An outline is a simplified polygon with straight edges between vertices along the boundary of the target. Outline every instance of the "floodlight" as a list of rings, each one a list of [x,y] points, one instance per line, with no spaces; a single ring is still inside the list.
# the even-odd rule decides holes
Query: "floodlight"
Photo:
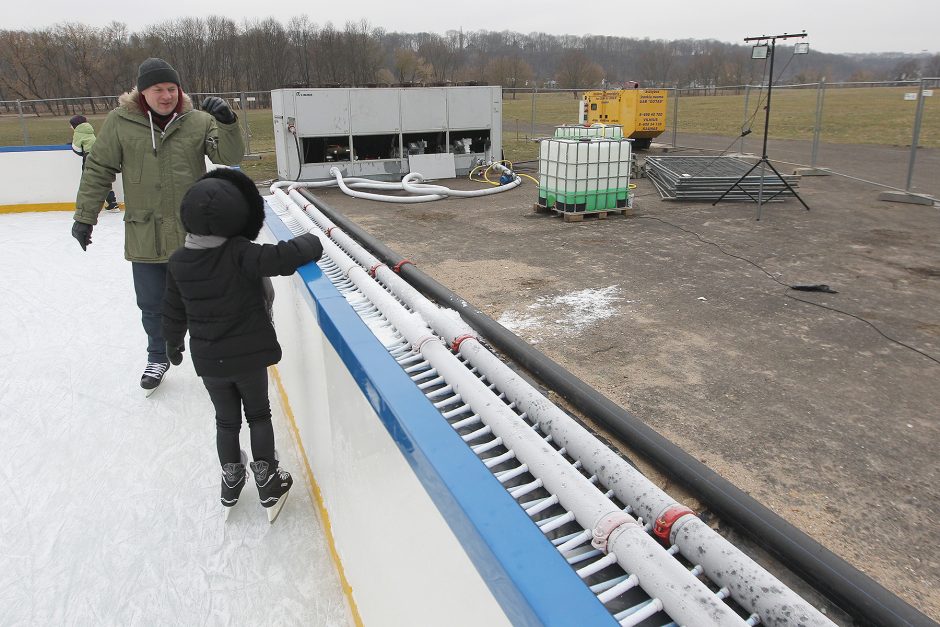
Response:
[[[769,59],[769,64],[766,99],[763,144],[762,154],[759,160],[724,192],[712,205],[717,204],[736,188],[746,196],[757,203],[757,220],[760,220],[762,205],[787,190],[808,210],[810,208],[770,161],[767,154],[767,144],[771,111],[771,102],[774,79],[774,64],[776,44],[777,40],[784,40],[796,38],[804,38],[808,35],[804,31],[800,33],[785,33],[778,35],[763,35],[751,37],[745,37],[743,41],[754,43],[751,59]],[[764,175],[765,169],[771,170],[783,184],[783,188],[773,193],[765,200],[764,195]],[[761,182],[756,199],[741,183],[760,165],[760,178]],[[799,54],[804,54],[808,52],[808,43],[795,44],[794,53]]]

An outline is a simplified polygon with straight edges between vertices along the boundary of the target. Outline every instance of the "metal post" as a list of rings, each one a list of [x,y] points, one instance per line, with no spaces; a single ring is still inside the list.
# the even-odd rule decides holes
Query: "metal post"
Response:
[[[16,100],[18,116],[20,121],[23,135],[23,142],[26,147],[30,144],[28,130],[24,117],[22,109],[22,104],[20,100]]]
[[[536,100],[538,89],[538,85],[536,83],[532,92],[531,109],[530,134],[530,138],[535,138],[535,124],[536,104]]]
[[[925,97],[924,98],[925,83],[924,79],[921,79],[918,87],[919,91],[914,124],[913,134],[905,190],[911,192],[912,181],[914,170],[923,114]]]
[[[673,127],[672,132],[672,142],[673,148],[677,148],[677,134],[678,112],[679,90],[679,86],[677,82],[674,89],[673,116],[672,123]]]
[[[250,131],[247,110],[247,100],[245,92],[240,92],[240,107],[242,112],[245,140],[245,154],[251,154],[250,143]]]
[[[814,127],[814,133],[812,147],[811,167],[815,169],[817,164],[819,141],[821,131],[825,92],[826,88],[826,80],[823,76],[818,85],[817,92],[816,115]]]
[[[744,153],[745,147],[745,137],[744,133],[749,122],[748,111],[749,113],[749,101],[750,85],[746,85],[745,88],[744,113],[743,124],[742,123],[741,133],[739,153]]]
[[[914,170],[925,101],[924,92],[926,83],[924,79],[920,79],[918,86],[919,91],[917,101],[912,140],[905,187],[905,191],[884,191],[878,195],[879,200],[933,206],[936,200],[933,196],[927,194],[915,193],[911,191]]]

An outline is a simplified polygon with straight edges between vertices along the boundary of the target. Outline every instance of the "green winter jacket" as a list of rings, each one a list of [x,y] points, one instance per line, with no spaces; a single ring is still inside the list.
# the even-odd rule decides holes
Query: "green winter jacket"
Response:
[[[93,126],[87,122],[83,122],[74,128],[72,142],[72,149],[77,153],[82,154],[86,154],[90,151],[96,140],[95,133]]]
[[[191,99],[181,92],[183,102],[181,114],[168,123],[164,131],[153,125],[138,103],[138,93],[136,89],[119,97],[119,106],[109,113],[94,144],[94,150],[88,156],[78,192],[74,221],[95,225],[103,203],[118,172],[123,173],[125,238],[125,258],[132,262],[164,263],[172,253],[184,243],[185,231],[180,220],[180,203],[185,192],[206,170],[204,156],[214,163],[236,166],[243,158],[244,146],[238,123],[220,124],[210,114],[193,109]]]

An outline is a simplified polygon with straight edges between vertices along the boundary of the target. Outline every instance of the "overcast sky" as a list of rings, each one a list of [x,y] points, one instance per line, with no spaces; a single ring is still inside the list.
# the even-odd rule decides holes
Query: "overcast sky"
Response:
[[[721,0],[679,0],[674,2],[605,0],[598,2],[562,2],[555,0],[517,0],[513,2],[456,2],[365,0],[342,2],[227,0],[193,0],[162,3],[107,0],[43,0],[36,10],[5,10],[0,29],[35,29],[67,21],[102,26],[113,20],[124,22],[134,32],[149,24],[179,17],[224,15],[238,22],[273,17],[285,24],[291,17],[306,14],[319,26],[330,20],[340,29],[346,21],[363,19],[388,31],[443,32],[452,29],[533,32],[580,35],[611,35],[657,39],[701,38],[740,43],[745,36],[807,31],[811,49],[829,52],[940,52],[940,3],[936,0],[894,0],[890,2],[867,0],[803,0],[752,2]],[[604,7],[603,14],[591,14],[590,6]]]

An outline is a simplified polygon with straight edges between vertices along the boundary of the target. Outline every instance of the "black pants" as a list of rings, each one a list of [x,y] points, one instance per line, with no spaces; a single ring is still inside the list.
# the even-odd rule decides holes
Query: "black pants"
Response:
[[[239,432],[241,426],[242,408],[250,429],[251,448],[254,461],[265,460],[273,464],[275,446],[268,392],[267,368],[262,368],[228,377],[201,377],[216,411],[217,447],[220,464],[240,462]]]
[[[142,325],[148,337],[148,362],[168,363],[165,341],[162,330],[162,310],[166,283],[167,263],[146,263],[132,262],[132,267],[137,303],[142,315]]]

